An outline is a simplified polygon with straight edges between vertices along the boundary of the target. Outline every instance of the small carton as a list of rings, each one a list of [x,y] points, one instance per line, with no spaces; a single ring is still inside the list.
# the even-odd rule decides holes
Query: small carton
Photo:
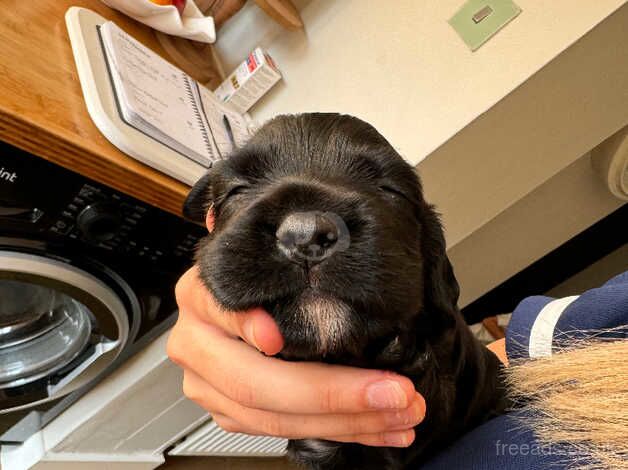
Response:
[[[238,66],[214,92],[218,99],[228,103],[239,113],[244,113],[281,79],[281,75],[274,62],[270,56],[258,47],[248,55],[247,59]]]

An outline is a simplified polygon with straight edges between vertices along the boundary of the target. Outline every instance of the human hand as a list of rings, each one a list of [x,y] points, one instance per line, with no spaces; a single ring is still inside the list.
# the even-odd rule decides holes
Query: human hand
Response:
[[[425,416],[425,403],[408,378],[390,372],[316,363],[285,361],[271,356],[282,350],[283,339],[274,321],[267,312],[259,308],[243,312],[227,312],[221,308],[199,279],[198,270],[196,266],[185,273],[176,286],[176,297],[180,309],[178,320],[171,333],[168,343],[168,356],[184,369],[183,390],[185,395],[210,412],[217,424],[226,431],[291,438],[317,438],[375,446],[405,447],[411,444],[415,437],[413,429]],[[212,228],[212,221],[208,220],[208,229]]]

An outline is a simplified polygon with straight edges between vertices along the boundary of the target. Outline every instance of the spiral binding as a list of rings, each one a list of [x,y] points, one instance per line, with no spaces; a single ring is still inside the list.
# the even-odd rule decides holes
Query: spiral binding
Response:
[[[183,75],[186,91],[188,95],[200,129],[201,129],[203,139],[207,148],[208,154],[211,160],[213,160],[214,156],[212,147],[211,142],[200,111],[197,103],[196,98],[193,92],[189,77],[187,75]]]

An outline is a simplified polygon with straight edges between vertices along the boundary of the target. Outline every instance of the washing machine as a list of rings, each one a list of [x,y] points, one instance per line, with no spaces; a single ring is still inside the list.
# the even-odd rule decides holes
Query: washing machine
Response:
[[[3,442],[21,441],[49,421],[133,354],[172,325],[176,315],[174,288],[177,279],[192,263],[194,249],[204,230],[179,218],[75,173],[4,143],[0,143],[0,432]]]

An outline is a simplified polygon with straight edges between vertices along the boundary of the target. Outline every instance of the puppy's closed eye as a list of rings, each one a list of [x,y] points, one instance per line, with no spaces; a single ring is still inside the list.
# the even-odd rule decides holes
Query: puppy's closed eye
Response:
[[[222,197],[222,202],[226,201],[231,198],[242,194],[246,192],[249,188],[249,187],[243,184],[232,187],[228,190],[226,194]]]
[[[409,201],[409,199],[405,194],[404,192],[392,186],[388,185],[381,185],[379,188],[381,192],[385,193],[387,196],[396,199],[402,198]]]

